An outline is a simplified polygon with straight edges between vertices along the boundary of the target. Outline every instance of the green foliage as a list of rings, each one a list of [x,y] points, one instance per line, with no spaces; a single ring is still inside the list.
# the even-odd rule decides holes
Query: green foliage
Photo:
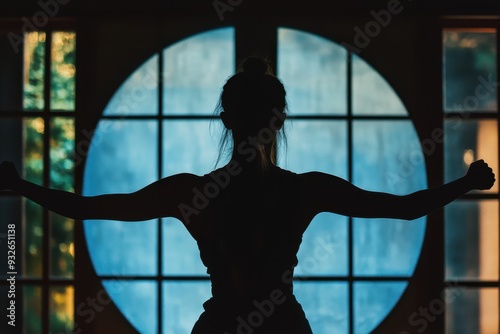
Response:
[[[32,32],[25,35],[25,54],[23,96],[23,107],[28,110],[43,110],[44,106],[44,85],[45,59],[45,33]]]
[[[24,124],[24,178],[43,186],[44,159],[49,159],[50,164],[49,179],[51,188],[74,192],[74,165],[73,158],[75,133],[73,116],[69,117],[54,117],[50,119],[50,131],[42,118],[26,118]],[[24,260],[24,274],[29,277],[42,277],[43,247],[42,248],[43,233],[50,233],[50,265],[49,272],[52,277],[65,278],[72,278],[74,271],[74,248],[73,239],[74,221],[55,214],[50,214],[50,226],[43,226],[43,209],[31,201],[25,201],[25,219],[26,225],[23,229],[25,243]],[[75,90],[74,78],[75,70],[75,33],[54,32],[52,36],[51,65],[51,109],[74,111]],[[40,110],[44,109],[44,77],[45,33],[30,33],[25,35],[25,51],[27,55],[25,65],[25,77],[23,97],[23,105],[25,109]],[[73,323],[72,306],[72,294],[65,289],[52,295],[50,322],[51,331],[59,333],[71,328]],[[40,288],[25,289],[25,298],[28,302],[25,316],[28,332],[39,332],[40,326],[40,310]],[[44,136],[49,136],[50,152],[44,152]]]
[[[55,32],[52,36],[51,67],[51,110],[65,110],[72,111],[75,107],[75,76],[76,72],[75,63],[75,58],[76,54],[75,50],[76,42],[76,37],[75,33],[65,32]]]

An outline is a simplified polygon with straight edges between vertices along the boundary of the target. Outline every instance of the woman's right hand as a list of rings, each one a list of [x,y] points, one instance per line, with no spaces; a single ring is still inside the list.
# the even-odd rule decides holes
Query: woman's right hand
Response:
[[[5,161],[0,164],[0,190],[12,190],[15,186],[21,179],[15,166],[12,162],[9,162]]]
[[[491,188],[495,182],[495,175],[490,167],[482,159],[477,161],[476,161],[471,164],[467,173],[466,177],[469,183],[473,189],[486,190]]]

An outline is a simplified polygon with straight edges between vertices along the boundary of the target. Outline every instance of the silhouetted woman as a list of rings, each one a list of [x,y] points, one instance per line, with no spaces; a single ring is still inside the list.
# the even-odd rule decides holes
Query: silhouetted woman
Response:
[[[284,86],[271,72],[267,62],[252,56],[246,60],[238,72],[225,83],[220,99],[221,119],[226,129],[225,138],[232,134],[232,156],[228,164],[202,176],[183,173],[164,178],[134,193],[84,197],[71,193],[44,188],[21,179],[12,163],[3,162],[0,166],[0,188],[12,190],[59,214],[78,220],[101,219],[129,221],[147,220],[160,217],[175,217],[181,221],[198,244],[202,261],[207,267],[212,284],[213,297],[204,303],[204,311],[195,325],[192,334],[236,334],[279,333],[298,334],[312,333],[300,304],[296,301],[292,287],[293,270],[297,263],[296,255],[304,232],[315,215],[321,212],[330,212],[349,216],[371,218],[380,217],[410,220],[426,215],[474,189],[489,189],[495,181],[491,168],[482,160],[473,163],[466,176],[442,186],[402,196],[363,190],[338,177],[320,172],[298,174],[277,167],[275,159],[279,135],[285,119],[286,102]]]

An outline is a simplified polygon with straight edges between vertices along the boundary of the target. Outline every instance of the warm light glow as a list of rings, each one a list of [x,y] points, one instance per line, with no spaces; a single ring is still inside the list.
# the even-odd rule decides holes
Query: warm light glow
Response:
[[[497,121],[490,120],[478,121],[477,142],[476,155],[476,159],[484,159],[493,170],[494,174],[498,175],[498,136]],[[494,186],[487,192],[498,192],[498,182],[495,182]]]
[[[499,260],[499,221],[498,214],[499,206],[497,201],[485,201],[479,201],[479,218],[478,216],[479,239],[478,243],[479,247],[479,277],[484,280],[498,280]]]
[[[468,149],[464,151],[463,159],[464,163],[468,166],[475,160],[474,157],[474,151],[470,149]]]
[[[68,248],[68,246],[66,244],[62,243],[60,243],[59,246],[60,251],[63,253],[67,252]]]
[[[39,117],[32,120],[31,125],[38,133],[43,134],[44,132],[44,122],[42,118],[40,117]]]
[[[499,304],[499,293],[498,289],[485,288],[487,289],[481,289],[479,294],[480,298],[480,302],[479,309],[480,318],[479,333],[485,334],[494,333],[498,333],[498,329],[499,323],[498,324]]]
[[[74,244],[72,241],[69,246],[68,251],[71,255],[73,258],[74,256]]]
[[[58,317],[62,321],[69,325],[73,325],[74,313],[74,287],[68,286],[64,288],[53,289],[51,293],[51,313]]]

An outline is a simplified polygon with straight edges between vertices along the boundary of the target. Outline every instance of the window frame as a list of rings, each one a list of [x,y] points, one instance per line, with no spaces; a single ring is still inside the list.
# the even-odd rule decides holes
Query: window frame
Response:
[[[44,107],[39,110],[24,110],[23,105],[23,88],[19,88],[21,93],[19,106],[14,109],[0,109],[0,120],[9,119],[15,119],[23,123],[23,119],[42,118],[44,122],[43,143],[43,186],[48,187],[50,183],[51,160],[50,155],[51,123],[55,118],[73,119],[75,131],[77,127],[77,118],[76,87],[75,91],[75,104],[73,110],[57,110],[51,108],[51,89],[52,67],[51,61],[52,33],[57,32],[73,32],[77,41],[78,37],[76,22],[72,19],[48,19],[47,24],[36,31],[45,33],[44,77],[43,81],[44,87]],[[24,312],[24,294],[23,287],[35,287],[41,289],[41,313],[40,317],[42,333],[50,333],[50,321],[51,289],[59,287],[71,287],[76,290],[75,277],[76,261],[74,260],[73,278],[55,277],[51,275],[51,247],[50,243],[51,237],[50,227],[51,222],[49,210],[42,208],[42,225],[44,229],[42,240],[42,272],[41,277],[26,277],[22,275],[21,270],[17,268],[16,282],[16,310],[19,327],[23,328],[25,317]],[[16,255],[17,263],[23,263],[23,260],[19,261],[25,246],[23,241],[24,237],[20,226],[25,227],[25,205],[21,204],[23,221],[16,225]],[[23,21],[1,21],[3,32],[12,33],[23,38],[25,28]],[[27,200],[12,192],[0,192],[0,198],[21,198],[23,203]],[[76,187],[77,180],[75,170],[73,170],[73,186]],[[19,46],[18,56],[22,56],[25,47]],[[0,286],[8,286],[8,282],[2,278]],[[76,242],[76,237],[73,229],[73,242]],[[21,161],[24,162],[24,158],[21,154]],[[24,65],[21,63],[21,71]]]
[[[496,71],[497,81],[500,77],[500,22],[497,17],[491,16],[483,17],[474,16],[470,17],[466,16],[443,16],[439,22],[439,26],[441,39],[445,30],[462,29],[496,29]],[[475,289],[496,288],[499,292],[498,306],[500,309],[500,262],[499,266],[498,280],[487,280],[489,281],[468,279],[452,280],[448,279],[443,275],[443,283],[444,287],[448,287],[470,289]],[[487,111],[471,112],[467,113],[467,120],[473,120],[477,121],[486,120],[493,120],[497,122],[497,147],[500,148],[500,110],[499,106],[500,100],[500,89],[497,88],[497,110],[493,112]],[[500,190],[495,193],[468,193],[461,197],[458,201],[477,202],[481,200],[493,200],[500,204]],[[456,111],[451,112],[444,109],[444,95],[442,90],[441,118],[443,118],[443,122],[454,117],[458,117],[462,118],[464,112]],[[444,47],[440,46],[440,58],[444,60]],[[498,323],[498,331],[500,334],[500,319],[497,319]],[[500,166],[500,155],[498,156],[497,166]],[[443,257],[443,271],[446,265],[445,260]],[[497,213],[500,222],[500,208]],[[444,238],[443,240],[442,249],[445,250]],[[500,240],[500,228],[499,233],[498,240]],[[498,250],[500,260],[500,247]],[[444,83],[444,76],[441,81]],[[498,174],[496,177],[498,184]]]

